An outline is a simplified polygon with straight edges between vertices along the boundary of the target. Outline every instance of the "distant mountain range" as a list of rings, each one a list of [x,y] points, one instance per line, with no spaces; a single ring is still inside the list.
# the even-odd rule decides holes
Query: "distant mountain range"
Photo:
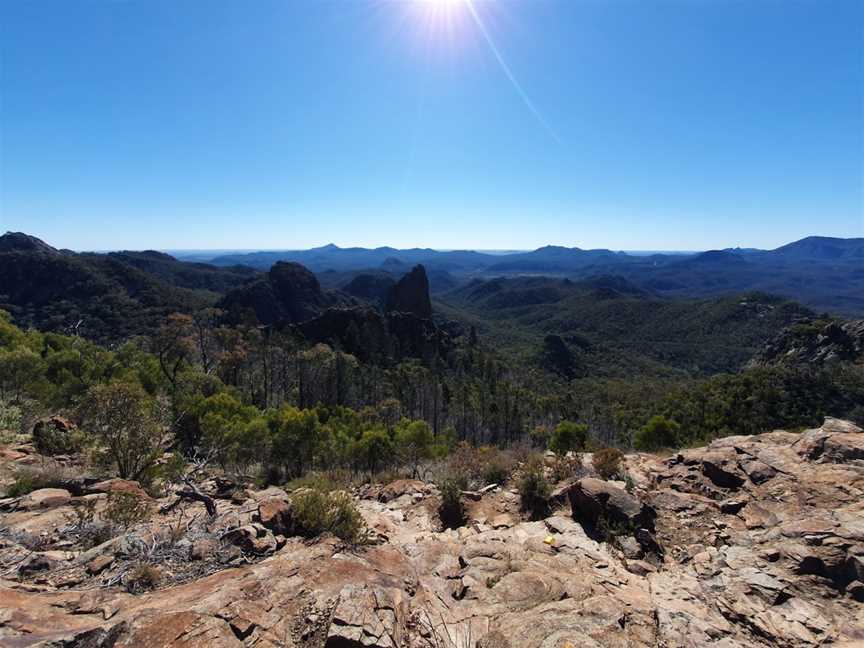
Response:
[[[319,274],[337,275],[347,284],[356,273],[402,273],[420,262],[427,268],[433,292],[443,292],[471,278],[500,276],[535,275],[561,276],[576,279],[599,275],[612,275],[625,278],[643,288],[662,295],[700,297],[758,291],[794,299],[812,308],[847,315],[864,315],[864,238],[834,238],[813,236],[770,250],[735,248],[688,254],[676,253],[637,255],[603,249],[586,250],[574,247],[546,246],[530,252],[495,254],[472,251],[440,251],[424,248],[402,250],[390,247],[368,248],[343,248],[333,245],[298,251],[265,251],[214,257],[209,263],[219,266],[244,265],[264,270],[277,261],[294,261]]]
[[[223,266],[182,261],[159,251],[80,253],[55,248],[23,232],[0,235],[0,309],[9,311],[17,324],[49,331],[73,332],[112,345],[136,335],[152,333],[172,311],[191,313],[205,306],[218,306],[225,324],[267,325],[295,332],[311,342],[328,342],[363,358],[387,362],[410,356],[428,361],[445,355],[473,329],[483,344],[533,359],[567,378],[587,375],[678,374],[704,375],[737,369],[768,341],[790,325],[815,319],[812,309],[864,314],[864,239],[809,238],[771,251],[731,249],[689,254],[635,256],[609,251],[548,246],[531,252],[496,255],[471,251],[453,252],[325,247],[296,253],[306,262],[278,261],[262,270],[264,253],[222,258]],[[259,267],[242,264],[250,255]]]

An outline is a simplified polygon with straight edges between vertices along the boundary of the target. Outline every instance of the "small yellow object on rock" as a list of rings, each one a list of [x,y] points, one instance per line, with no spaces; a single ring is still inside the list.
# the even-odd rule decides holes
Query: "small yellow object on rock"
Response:
[[[551,546],[555,544],[555,538],[553,535],[549,535],[542,541],[546,544]]]

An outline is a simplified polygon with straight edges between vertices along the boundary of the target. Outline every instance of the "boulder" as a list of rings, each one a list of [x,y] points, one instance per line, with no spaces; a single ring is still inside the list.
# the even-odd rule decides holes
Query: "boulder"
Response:
[[[238,547],[246,553],[260,555],[271,553],[277,549],[277,542],[273,534],[261,526],[257,526],[253,524],[239,527],[230,530],[222,535],[222,540],[234,545]]]
[[[294,518],[293,507],[289,499],[280,497],[269,497],[259,502],[258,511],[258,521],[276,535],[291,536],[295,534],[295,522]]]
[[[614,486],[603,480],[592,478],[584,478],[574,483],[568,492],[572,512],[574,519],[595,525],[601,520],[614,524],[624,525],[631,529],[642,528],[653,529],[656,512],[652,507],[636,498],[623,489]]]
[[[119,478],[110,479],[98,482],[86,488],[88,493],[103,493],[108,494],[116,492],[129,493],[146,500],[152,499],[137,481],[128,480]]]
[[[753,484],[761,484],[773,478],[776,474],[776,470],[770,466],[758,460],[748,460],[740,462],[740,467]]]
[[[407,494],[412,496],[416,493],[421,493],[425,494],[429,492],[428,486],[423,481],[408,479],[400,479],[386,485],[378,492],[378,501],[385,503],[389,502]]]
[[[22,498],[19,502],[18,507],[25,510],[31,510],[52,508],[62,506],[71,502],[72,497],[68,490],[57,488],[44,488],[33,491]]]
[[[741,487],[745,480],[738,471],[737,454],[734,449],[728,447],[714,450],[702,454],[701,459],[702,472],[707,477],[717,486],[723,488],[736,489]]]

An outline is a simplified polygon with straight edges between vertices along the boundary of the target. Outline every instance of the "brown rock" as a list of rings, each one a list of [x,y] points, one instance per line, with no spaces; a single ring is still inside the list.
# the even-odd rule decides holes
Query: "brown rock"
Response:
[[[378,495],[378,500],[385,503],[396,499],[406,494],[411,495],[418,493],[429,493],[429,488],[425,483],[418,480],[406,479],[401,479],[390,483],[381,489]]]
[[[215,539],[209,538],[202,538],[193,542],[190,547],[190,559],[195,561],[206,560],[215,553],[218,547],[218,543]]]
[[[258,519],[263,526],[269,529],[276,535],[291,536],[295,534],[295,527],[293,511],[293,507],[290,500],[286,498],[276,497],[269,497],[259,502],[258,511]]]
[[[56,488],[46,488],[33,491],[21,499],[18,505],[20,509],[29,510],[44,509],[57,507],[65,505],[71,502],[72,497],[68,490]]]
[[[96,575],[100,573],[110,566],[114,561],[114,557],[110,555],[102,555],[95,558],[87,564],[87,572],[92,575]]]
[[[743,471],[754,484],[761,484],[776,476],[776,470],[770,466],[757,460],[741,461],[740,466]]]
[[[612,523],[628,525],[632,528],[641,527],[652,529],[656,513],[652,507],[640,501],[625,490],[614,486],[603,480],[592,478],[584,478],[573,484],[568,493],[574,519],[587,521],[593,525],[603,518]]]
[[[721,448],[703,454],[701,458],[702,472],[716,485],[723,488],[738,489],[745,481],[738,472],[737,455],[734,449],[728,448]]]
[[[87,493],[106,493],[119,492],[130,493],[144,499],[151,499],[147,492],[142,488],[138,482],[134,481],[117,478],[105,480],[92,485],[87,488]]]

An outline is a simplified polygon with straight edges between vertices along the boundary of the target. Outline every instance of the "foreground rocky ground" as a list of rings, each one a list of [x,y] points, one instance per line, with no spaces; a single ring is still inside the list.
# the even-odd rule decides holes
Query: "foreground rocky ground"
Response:
[[[798,434],[778,430],[751,437],[731,437],[665,458],[628,454],[625,465],[635,487],[588,477],[557,485],[550,517],[532,522],[519,513],[518,494],[508,486],[465,494],[469,520],[460,528],[442,531],[437,513],[439,496],[433,485],[411,480],[362,487],[354,495],[374,542],[353,549],[332,538],[306,540],[290,536],[291,498],[279,489],[237,491],[214,479],[200,485],[216,499],[217,515],[210,517],[198,501],[184,502],[84,552],[65,539],[76,527],[74,511],[88,500],[98,512],[111,491],[136,489],[129,482],[71,483],[68,489],[46,489],[0,502],[0,645],[107,647],[209,646],[511,648],[569,648],[599,646],[864,646],[864,432],[850,423],[828,419],[822,427]],[[0,471],[43,460],[25,446],[0,448]],[[130,578],[151,562],[160,568],[155,590],[135,594]],[[155,504],[165,508],[176,500],[172,495]]]

